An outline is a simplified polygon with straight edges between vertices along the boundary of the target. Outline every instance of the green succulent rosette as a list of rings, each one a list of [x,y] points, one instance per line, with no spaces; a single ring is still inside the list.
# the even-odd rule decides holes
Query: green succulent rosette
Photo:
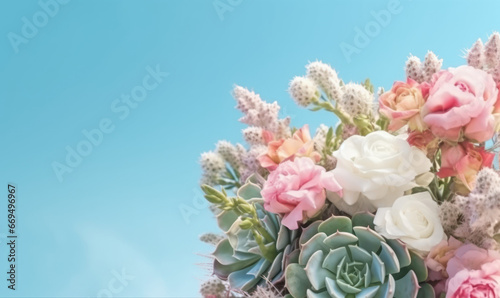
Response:
[[[253,229],[247,227],[247,220],[232,209],[222,211],[217,217],[218,224],[228,237],[217,244],[214,254],[214,274],[222,280],[228,280],[231,287],[243,291],[250,292],[260,285],[265,285],[268,281],[276,285],[284,282],[284,270],[288,264],[297,260],[298,256],[298,232],[290,230],[281,224],[279,216],[273,213],[267,212],[262,205],[263,201],[260,194],[261,189],[258,184],[249,181],[237,191],[237,197],[243,199],[252,204],[255,209],[259,224],[260,234]],[[262,233],[267,237],[261,237]]]
[[[374,230],[373,221],[373,215],[368,213],[357,213],[352,219],[342,216],[333,216],[324,221],[317,221],[304,229],[299,241],[301,250],[297,263],[288,265],[286,269],[286,286],[293,298],[312,298],[335,297],[358,298],[387,298],[434,297],[434,292],[431,285],[425,283],[428,274],[423,258],[411,251],[399,240],[385,239]]]

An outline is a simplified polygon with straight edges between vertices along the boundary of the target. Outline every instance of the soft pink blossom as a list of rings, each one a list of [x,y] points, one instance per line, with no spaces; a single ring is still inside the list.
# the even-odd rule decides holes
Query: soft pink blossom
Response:
[[[432,248],[428,255],[426,256],[425,263],[428,269],[428,280],[433,281],[434,283],[434,288],[435,292],[438,297],[440,293],[445,291],[445,287],[448,276],[446,269],[448,261],[455,255],[455,252],[463,243],[451,236],[448,240],[442,240],[439,244]]]
[[[408,78],[406,83],[399,81],[395,82],[391,90],[381,95],[379,99],[380,109],[381,113],[390,119],[389,130],[394,131],[399,129],[407,124],[410,130],[416,130],[421,131],[425,129],[425,125],[420,114],[420,110],[425,103],[425,100],[428,94],[429,87],[428,83],[420,84],[410,78]]]
[[[326,193],[325,188],[331,191],[341,193],[341,187],[337,182],[331,173],[327,173],[323,167],[317,165],[309,158],[303,156],[292,161],[291,160],[281,163],[275,170],[271,172],[266,181],[261,192],[264,202],[265,210],[275,213],[283,214],[282,224],[290,229],[294,230],[298,228],[298,222],[302,222],[305,219],[313,217],[322,209],[325,204]]]
[[[451,236],[448,240],[443,240],[437,245],[431,249],[425,260],[425,264],[429,269],[429,280],[439,280],[447,277],[446,269],[448,261],[455,255],[455,252],[463,243]]]
[[[272,141],[268,142],[268,151],[264,154],[258,157],[261,166],[271,171],[275,170],[280,163],[287,160],[292,160],[296,157],[303,157],[303,156],[311,158],[315,163],[319,162],[321,158],[320,154],[314,150],[314,142],[311,138],[308,125],[307,124],[295,132],[291,138]],[[269,136],[265,135],[265,140],[269,141]]]
[[[498,90],[492,76],[484,71],[470,66],[462,66],[441,71],[433,75],[428,99],[424,105],[421,112],[425,123],[429,126],[434,134],[443,139],[456,142],[460,140],[463,134],[465,138],[473,141],[482,142],[486,141],[493,136],[495,120],[492,114],[494,105],[497,100]]]
[[[456,145],[444,144],[441,149],[442,154],[440,170],[436,173],[438,177],[442,178],[454,176],[458,178],[469,191],[473,189],[475,182],[477,173],[484,167],[491,167],[495,154],[485,151],[483,147],[478,147],[468,142],[464,142]]]
[[[500,293],[500,253],[492,250],[486,250],[478,247],[472,244],[466,244],[456,250],[454,257],[448,261],[447,270],[449,277],[447,284],[447,298],[474,298],[478,297],[493,298],[497,297]]]

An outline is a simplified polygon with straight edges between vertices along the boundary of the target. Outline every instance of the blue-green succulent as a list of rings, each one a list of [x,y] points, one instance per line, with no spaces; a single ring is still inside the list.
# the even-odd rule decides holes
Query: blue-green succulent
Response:
[[[399,298],[420,297],[435,297],[432,287],[425,283],[427,276],[427,270],[422,257],[407,249],[405,245],[398,240],[386,239],[375,231],[373,225],[373,215],[368,213],[357,213],[352,219],[342,216],[333,216],[326,220],[314,222],[304,229],[299,241],[301,250],[297,263],[290,264],[286,269],[286,287],[294,298],[346,297],[351,298],[366,298],[373,297],[378,298],[395,297]]]
[[[266,211],[263,207],[263,201],[260,194],[261,189],[255,180],[249,181],[238,190],[236,198],[227,198],[225,192],[219,193],[212,188],[204,187],[207,199],[218,206],[222,210],[217,216],[218,225],[225,233],[227,238],[218,243],[214,253],[214,274],[222,280],[227,280],[232,288],[250,292],[260,285],[264,285],[269,282],[276,285],[284,283],[284,270],[288,264],[297,260],[298,254],[298,231],[292,231],[280,224],[280,219],[278,215]]]

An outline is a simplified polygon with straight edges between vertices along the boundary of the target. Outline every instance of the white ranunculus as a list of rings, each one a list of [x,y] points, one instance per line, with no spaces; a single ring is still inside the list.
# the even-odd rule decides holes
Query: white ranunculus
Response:
[[[393,206],[389,208],[379,208],[374,219],[375,230],[385,237],[391,239],[399,239],[408,245],[408,247],[422,252],[428,252],[441,241],[446,238],[439,216],[439,205],[433,200],[428,192],[424,192],[400,197],[395,201]]]
[[[329,198],[337,207],[346,212],[351,213],[358,211],[373,211],[381,207],[390,207],[397,198],[403,196],[404,192],[418,186],[428,185],[432,179],[433,174],[429,172],[432,163],[421,150],[408,144],[406,140],[383,131],[377,131],[364,136],[355,135],[345,140],[337,151],[332,154],[337,160],[336,168],[332,171],[336,179],[343,189],[343,195],[342,200],[334,195],[329,193]]]

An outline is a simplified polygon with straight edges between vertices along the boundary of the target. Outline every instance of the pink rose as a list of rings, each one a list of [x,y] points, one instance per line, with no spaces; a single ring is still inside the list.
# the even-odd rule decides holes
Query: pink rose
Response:
[[[453,146],[449,144],[444,144],[441,149],[442,154],[441,161],[441,169],[436,173],[438,177],[442,178],[454,176],[458,178],[469,191],[473,189],[475,182],[477,173],[484,167],[491,167],[494,158],[494,154],[485,151],[483,147],[477,147],[467,141]]]
[[[461,66],[447,70],[441,71],[433,75],[429,96],[422,109],[422,114],[424,122],[429,126],[434,134],[440,138],[455,142],[460,141],[462,135],[467,139],[478,142],[485,142],[493,136],[495,120],[492,114],[494,105],[497,100],[498,90],[491,75],[482,70],[469,66]]]
[[[420,110],[425,103],[425,99],[428,94],[429,86],[427,82],[421,85],[408,77],[406,84],[405,82],[395,82],[391,90],[381,95],[379,99],[380,109],[381,113],[390,119],[389,130],[395,131],[408,124],[410,130],[416,130],[421,131],[425,129],[425,125],[420,114]]]
[[[323,167],[316,165],[310,158],[304,157],[300,157],[293,161],[289,160],[282,163],[273,171],[271,172],[266,181],[261,192],[264,202],[264,208],[268,211],[284,215],[281,223],[292,230],[298,229],[298,222],[302,222],[305,219],[313,217],[319,212],[325,204],[326,193],[325,188],[334,192],[341,192],[341,187],[337,182],[331,173],[327,173]]]
[[[466,244],[455,251],[455,256],[448,261],[447,272],[450,278],[447,283],[447,298],[465,298],[469,297],[473,298],[477,297],[494,298],[500,294],[500,255],[497,251],[483,249],[471,244]]]
[[[268,142],[268,151],[264,154],[258,157],[259,162],[261,166],[271,171],[275,170],[280,162],[288,160],[292,160],[296,157],[309,157],[316,163],[320,161],[321,157],[319,153],[314,150],[314,142],[311,138],[308,125],[307,124],[295,132],[291,138],[272,141]],[[264,139],[267,141],[269,137]]]

